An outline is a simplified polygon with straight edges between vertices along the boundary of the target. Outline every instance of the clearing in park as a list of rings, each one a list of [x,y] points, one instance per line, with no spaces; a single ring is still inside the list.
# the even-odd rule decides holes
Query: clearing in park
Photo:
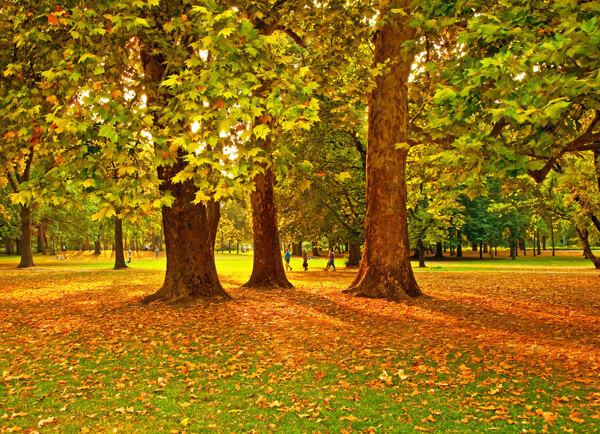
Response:
[[[599,363],[600,307],[597,274],[579,254],[562,252],[555,258],[545,255],[514,260],[501,256],[495,259],[431,262],[427,271],[414,273],[427,297],[404,303],[354,297],[341,292],[354,278],[355,270],[322,271],[324,259],[310,261],[311,270],[287,273],[296,289],[264,291],[241,287],[250,274],[252,258],[246,255],[217,255],[217,265],[223,285],[234,300],[176,308],[162,304],[143,305],[138,302],[161,285],[165,263],[151,252],[135,254],[129,270],[111,271],[111,257],[78,253],[61,262],[35,256],[40,269],[15,270],[16,258],[0,258],[0,403],[2,432],[205,432],[280,432],[402,432],[425,431],[458,432],[593,432],[600,423]],[[300,258],[293,257],[291,266],[300,271]]]

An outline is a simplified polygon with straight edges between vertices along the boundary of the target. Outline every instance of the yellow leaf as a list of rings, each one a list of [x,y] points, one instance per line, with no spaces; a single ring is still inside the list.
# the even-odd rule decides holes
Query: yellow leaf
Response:
[[[56,417],[48,417],[50,418],[41,419],[38,423],[37,425],[40,427],[53,423],[54,423],[58,420],[57,419]]]
[[[180,423],[181,425],[186,426],[189,424],[189,418],[185,418],[180,421]]]

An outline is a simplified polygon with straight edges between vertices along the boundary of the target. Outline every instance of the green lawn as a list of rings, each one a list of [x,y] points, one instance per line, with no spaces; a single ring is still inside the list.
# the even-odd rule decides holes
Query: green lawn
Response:
[[[165,258],[155,259],[151,253],[135,255],[131,269],[113,272],[111,257],[77,253],[62,262],[36,255],[37,270],[17,270],[18,257],[0,259],[0,432],[225,432],[488,432],[595,432],[600,424],[600,297],[597,272],[576,252],[563,252],[557,257],[446,260],[428,263],[427,272],[417,272],[417,280],[427,297],[406,303],[353,298],[341,292],[353,280],[354,270],[322,271],[325,259],[310,260],[311,272],[300,271],[300,259],[292,258],[293,272],[288,273],[295,290],[262,291],[239,287],[250,276],[252,255],[216,255],[223,286],[234,299],[225,303],[201,302],[185,309],[161,304],[139,305],[140,298],[159,289],[164,277]]]
[[[546,269],[557,271],[572,269],[589,269],[592,264],[577,251],[557,251],[554,258],[548,250],[540,256],[533,257],[530,250],[527,256],[519,256],[512,261],[505,251],[501,251],[497,257],[490,258],[487,254],[480,260],[477,253],[467,251],[464,258],[446,257],[440,260],[427,257],[425,269],[418,269],[418,262],[412,261],[413,269],[418,272],[457,271],[497,271],[524,270],[528,269],[542,271]],[[115,263],[111,252],[102,253],[98,258],[88,252],[69,252],[67,260],[58,260],[48,255],[34,254],[34,260],[37,267],[57,269],[111,269]],[[215,253],[217,270],[222,274],[241,273],[250,273],[252,268],[252,253],[241,254]],[[130,267],[135,269],[166,270],[166,261],[163,252],[157,260],[152,252],[135,252]],[[0,266],[17,266],[19,262],[19,257],[1,255],[0,260]],[[309,270],[319,270],[324,268],[327,262],[325,258],[309,259]],[[301,258],[292,257],[291,265],[295,271],[302,271]],[[336,260],[336,268],[344,268],[346,259],[338,256]]]

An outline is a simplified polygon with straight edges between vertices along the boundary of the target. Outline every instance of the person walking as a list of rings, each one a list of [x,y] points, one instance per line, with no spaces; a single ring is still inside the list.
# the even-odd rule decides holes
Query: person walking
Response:
[[[302,257],[303,261],[302,266],[304,267],[304,271],[307,271],[308,269],[308,256],[305,248],[304,250],[303,248],[302,253]]]
[[[127,263],[131,263],[132,259],[132,253],[131,249],[128,249],[128,259]]]
[[[328,260],[327,265],[324,271],[328,271],[332,266],[334,272],[336,270],[334,262],[335,254],[332,247],[330,246],[329,245]]]
[[[156,247],[155,252],[155,258],[158,259],[160,251],[159,247]]]
[[[290,265],[291,254],[288,248],[286,248],[285,251],[284,257],[286,269],[286,271],[292,271],[292,267]]]

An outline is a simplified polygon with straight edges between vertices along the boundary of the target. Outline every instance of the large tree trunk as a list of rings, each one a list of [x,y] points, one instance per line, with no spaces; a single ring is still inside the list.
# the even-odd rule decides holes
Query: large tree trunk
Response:
[[[143,302],[147,303],[159,300],[163,300],[181,303],[186,303],[201,298],[230,298],[221,285],[217,273],[214,257],[214,243],[216,232],[214,228],[218,225],[217,209],[218,203],[213,202],[206,205],[192,203],[195,198],[196,189],[192,181],[174,184],[170,180],[183,166],[183,159],[179,158],[178,163],[173,167],[159,167],[159,178],[164,181],[161,185],[161,192],[170,191],[175,199],[171,207],[163,207],[162,212],[167,262],[167,268],[163,285],[157,292],[146,297]]]
[[[219,282],[214,257],[214,245],[220,210],[216,202],[210,202],[206,205],[192,203],[196,197],[196,188],[192,180],[176,184],[171,182],[174,176],[186,167],[185,154],[181,150],[173,166],[158,166],[158,177],[163,181],[159,188],[162,193],[170,192],[175,200],[170,208],[163,207],[162,212],[167,268],[163,285],[157,292],[146,297],[143,301],[148,303],[157,300],[166,300],[178,302],[187,302],[199,298],[230,298]],[[152,42],[141,40],[140,58],[147,81],[147,91],[148,105],[154,104],[167,107],[169,96],[161,95],[159,89],[165,74],[167,51],[160,51]]]
[[[31,236],[31,209],[27,206],[21,206],[20,214],[21,220],[21,224],[20,251],[21,259],[18,268],[26,268],[35,266],[33,259]]]
[[[348,259],[347,263],[347,267],[355,267],[359,266],[361,258],[361,256],[360,245],[356,242],[350,242],[349,245]]]
[[[354,293],[358,296],[399,300],[421,295],[410,264],[410,249],[407,225],[406,192],[406,159],[408,151],[405,147],[396,148],[396,144],[406,143],[408,131],[407,85],[413,56],[402,51],[402,45],[414,36],[415,30],[408,25],[408,17],[392,13],[392,18],[378,30],[375,41],[374,66],[390,61],[390,69],[375,78],[376,87],[369,96],[369,111],[366,188],[365,246],[358,274],[346,292]],[[408,1],[391,1],[390,8],[408,6]]]
[[[116,270],[127,268],[125,261],[124,254],[123,236],[122,223],[122,219],[116,216],[114,218],[114,235],[115,239],[114,243],[115,253],[115,264],[113,269]]]
[[[286,277],[281,256],[276,207],[274,193],[275,174],[271,167],[264,168],[264,173],[259,173],[255,178],[255,189],[251,194],[251,201],[254,249],[252,274],[249,281],[242,286],[246,287],[270,289],[275,288],[294,288]]]
[[[580,229],[576,226],[575,228],[579,238],[582,243],[584,253],[585,257],[591,261],[596,269],[600,269],[600,258],[596,257],[593,252],[590,246],[588,238],[589,234],[587,229]]]

